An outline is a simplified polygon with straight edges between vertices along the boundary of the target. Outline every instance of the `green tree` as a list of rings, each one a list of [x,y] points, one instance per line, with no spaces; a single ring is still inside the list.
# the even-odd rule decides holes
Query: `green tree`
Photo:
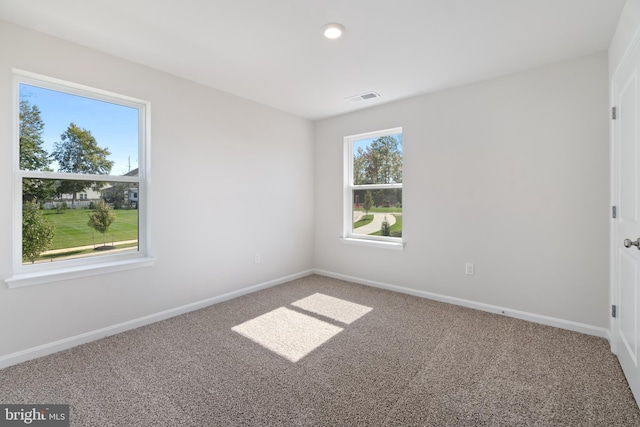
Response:
[[[50,162],[47,152],[42,148],[43,142],[42,136],[44,129],[44,124],[41,118],[39,107],[30,104],[27,100],[21,100],[19,108],[19,119],[20,169],[34,171],[46,169],[49,166]]]
[[[358,147],[354,154],[353,165],[353,177],[355,185],[360,185],[364,183],[366,178],[365,171],[365,152],[362,147]]]
[[[36,200],[32,200],[25,203],[23,207],[22,224],[22,255],[23,261],[29,261],[34,264],[36,258],[50,247],[55,233],[55,226],[48,221],[43,215]]]
[[[50,161],[48,153],[42,147],[44,142],[42,137],[44,129],[44,125],[39,108],[35,105],[31,105],[27,100],[21,100],[19,106],[19,165],[21,170],[38,171],[45,171],[49,170]],[[37,200],[42,201],[53,196],[55,189],[53,181],[31,178],[24,178],[22,183],[23,193],[23,200]]]
[[[116,216],[111,207],[104,202],[101,200],[95,204],[94,212],[90,215],[89,220],[87,224],[94,229],[99,232],[103,234],[103,246],[106,246],[106,234],[111,224],[116,220]]]
[[[370,191],[366,191],[363,203],[363,208],[365,211],[365,216],[367,216],[369,212],[369,211],[373,206],[373,199],[372,194]]]
[[[131,185],[130,183],[113,183],[112,187],[105,191],[103,196],[107,202],[112,203],[115,209],[121,209],[126,206],[127,201],[125,196],[127,191],[127,187]]]
[[[72,122],[68,128],[61,136],[61,141],[55,143],[52,157],[59,163],[58,172],[89,174],[109,174],[115,162],[108,160],[108,156],[111,154],[108,149],[99,147],[96,140],[93,136],[90,131],[79,127]],[[72,203],[75,203],[76,197],[78,192],[82,192],[90,187],[97,191],[104,185],[96,181],[76,181],[66,180],[61,182],[58,192],[62,194],[72,194]]]
[[[389,184],[402,182],[402,143],[400,137],[393,135],[385,135],[373,141],[365,148],[359,147],[354,155],[354,184],[358,185],[365,184]]]
[[[382,189],[379,189],[372,193],[373,194],[373,198],[374,206],[378,207],[380,206],[384,206],[385,204],[385,198],[387,191]]]

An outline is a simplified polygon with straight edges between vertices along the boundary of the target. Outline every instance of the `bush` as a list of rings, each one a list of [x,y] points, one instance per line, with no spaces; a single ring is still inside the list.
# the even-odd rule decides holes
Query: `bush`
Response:
[[[22,221],[22,255],[23,261],[29,261],[34,264],[36,258],[50,247],[55,233],[55,226],[48,221],[43,215],[38,205],[34,200],[26,203],[23,208]]]
[[[381,235],[384,236],[390,236],[390,226],[385,215],[385,217],[381,225]]]
[[[63,214],[65,210],[69,209],[68,205],[65,200],[63,202],[55,204],[56,213],[61,214],[62,212]]]

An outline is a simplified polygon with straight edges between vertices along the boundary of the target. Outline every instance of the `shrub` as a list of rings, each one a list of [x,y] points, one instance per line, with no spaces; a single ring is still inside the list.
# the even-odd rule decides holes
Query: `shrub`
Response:
[[[22,221],[22,255],[23,261],[29,261],[34,264],[36,258],[50,247],[55,233],[55,226],[48,221],[43,215],[36,201],[26,202],[23,208]]]
[[[381,225],[381,235],[384,236],[390,236],[390,227],[389,223],[386,218],[386,215]]]

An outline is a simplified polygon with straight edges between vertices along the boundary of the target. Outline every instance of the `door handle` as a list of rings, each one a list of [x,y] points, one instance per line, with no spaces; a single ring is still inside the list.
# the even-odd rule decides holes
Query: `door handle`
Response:
[[[626,248],[630,248],[632,246],[636,246],[639,251],[640,249],[640,238],[634,241],[630,241],[632,240],[628,239],[629,238],[625,239],[623,243]]]

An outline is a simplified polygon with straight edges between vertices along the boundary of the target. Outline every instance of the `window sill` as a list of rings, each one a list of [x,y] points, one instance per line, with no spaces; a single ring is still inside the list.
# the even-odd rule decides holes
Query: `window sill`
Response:
[[[353,245],[372,247],[392,250],[403,251],[405,243],[403,242],[382,241],[365,239],[353,238],[348,237],[341,239],[343,243]]]
[[[15,274],[11,277],[4,280],[9,289],[42,284],[77,278],[97,275],[152,266],[155,260],[155,257],[139,257],[130,259],[109,261],[87,265],[77,266],[41,271]]]

